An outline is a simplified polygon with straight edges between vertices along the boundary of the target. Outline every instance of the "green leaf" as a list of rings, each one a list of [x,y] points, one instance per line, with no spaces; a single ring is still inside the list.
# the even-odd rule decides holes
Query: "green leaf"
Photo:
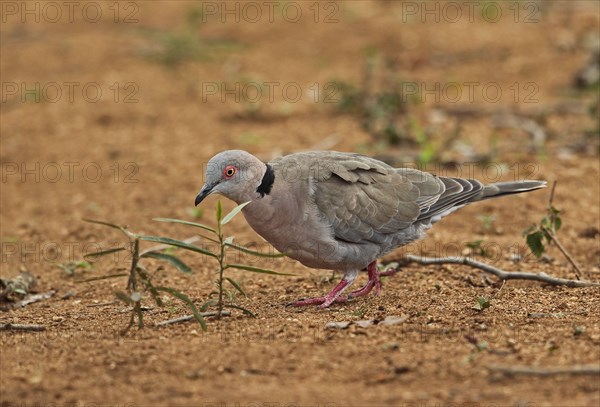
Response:
[[[230,243],[225,243],[226,246],[235,249],[244,253],[250,254],[258,257],[275,258],[285,257],[287,255],[283,253],[268,254],[270,253],[264,253],[250,249],[247,248],[236,244]]]
[[[231,308],[240,310],[244,313],[254,318],[256,318],[256,316],[254,313],[247,309],[243,307],[237,305],[231,304],[224,304],[223,307],[226,308]]]
[[[294,276],[294,274],[276,272],[271,270],[259,268],[257,267],[239,264],[229,264],[224,267],[224,269],[233,268],[249,271],[253,272],[273,275],[286,276]]]
[[[552,238],[551,233],[552,235],[552,229],[548,227],[544,226],[541,227],[541,232],[546,240],[546,243],[549,244],[552,242]]]
[[[116,291],[115,294],[118,299],[128,304],[129,304],[133,305],[135,302],[131,297],[124,293],[120,291]]]
[[[216,230],[208,226],[195,222],[193,222],[182,220],[170,218],[153,218],[153,220],[161,222],[165,222],[182,224],[200,228],[209,231],[216,234]]]
[[[216,239],[211,238],[202,234],[198,234],[198,236],[200,236],[202,238],[215,243],[220,244],[220,242]]]
[[[212,299],[207,301],[201,306],[200,310],[201,312],[205,312],[211,305],[217,305],[218,302],[215,300]]]
[[[481,249],[481,246],[483,242],[483,239],[479,239],[471,242],[467,242],[466,245],[466,246],[472,249]]]
[[[218,256],[209,251],[188,243],[170,238],[154,236],[139,236],[139,240],[161,243],[182,248],[188,250],[193,251],[213,257],[217,258]]]
[[[526,236],[526,242],[529,247],[531,251],[535,256],[539,258],[544,253],[544,248],[542,240],[544,237],[544,233],[541,231],[538,231],[531,233]]]
[[[194,303],[190,300],[188,296],[170,287],[159,286],[155,288],[160,291],[163,291],[168,293],[174,297],[179,299],[187,305],[189,306],[195,318],[199,323],[203,330],[206,331],[207,329],[206,324],[202,316],[198,311]]]
[[[222,214],[222,208],[220,200],[217,201],[216,217],[217,223],[221,224]]]
[[[248,201],[237,206],[221,220],[221,225],[225,225],[226,224],[230,221],[247,205],[252,201]]]
[[[489,298],[485,297],[478,297],[476,303],[472,308],[476,310],[481,311],[491,306],[491,301]]]
[[[226,280],[238,291],[247,298],[248,296],[247,294],[236,281],[228,277],[225,277]]]
[[[115,248],[107,249],[105,250],[92,253],[85,254],[83,257],[86,259],[92,259],[106,255],[117,252],[125,250],[125,248],[121,247],[117,247],[119,248]],[[75,265],[79,267],[79,264]]]
[[[562,222],[561,218],[557,216],[554,220],[554,231],[558,231],[560,228],[562,224]]]
[[[125,229],[121,226],[114,224],[102,221],[95,220],[91,219],[84,218],[83,221],[90,223],[92,223],[106,226],[120,230],[121,230]]]
[[[155,252],[148,252],[141,255],[140,257],[148,257],[167,261],[176,267],[176,268],[185,273],[191,273],[192,269],[186,264],[177,257],[172,255],[163,253]]]
[[[76,267],[81,268],[85,268],[85,269],[94,267],[89,262],[85,261],[80,261],[76,263],[75,262]]]
[[[85,219],[81,219],[86,222],[91,223],[97,224],[114,228],[119,230],[129,238],[132,239],[136,239],[137,237],[136,233],[131,232],[125,227],[110,223],[107,222],[90,219],[84,218]]]

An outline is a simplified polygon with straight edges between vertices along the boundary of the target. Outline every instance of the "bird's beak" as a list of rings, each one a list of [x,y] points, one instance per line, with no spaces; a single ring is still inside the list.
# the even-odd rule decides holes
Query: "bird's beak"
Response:
[[[195,201],[195,206],[199,205],[205,198],[213,192],[213,188],[217,185],[216,184],[208,185],[210,184],[205,184],[202,188],[199,194],[196,196]]]

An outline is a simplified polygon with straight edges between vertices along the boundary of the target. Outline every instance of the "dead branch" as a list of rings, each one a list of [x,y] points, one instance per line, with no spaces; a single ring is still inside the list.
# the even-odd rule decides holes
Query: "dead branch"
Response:
[[[9,323],[5,324],[1,324],[0,327],[0,331],[8,330],[23,331],[43,331],[47,328],[46,327],[42,325],[30,324],[16,324]]]
[[[548,228],[542,227],[542,228],[556,245],[561,252],[573,267],[576,275],[578,279],[581,279],[583,272],[572,257],[566,250],[560,241],[559,241],[557,236],[550,230]]]
[[[600,366],[596,365],[578,365],[562,367],[552,367],[546,368],[526,366],[509,366],[493,365],[487,367],[489,371],[511,375],[519,375],[549,376],[562,374],[585,375],[600,375]]]
[[[53,296],[56,292],[55,290],[50,290],[50,291],[43,293],[36,294],[30,295],[24,299],[18,302],[13,306],[17,308],[23,307],[32,303],[47,299]]]
[[[456,256],[452,257],[437,258],[408,255],[405,258],[407,261],[425,265],[438,264],[463,264],[483,271],[494,275],[503,280],[526,280],[539,281],[553,285],[564,285],[568,287],[599,287],[600,283],[582,280],[573,280],[554,277],[542,272],[538,273],[522,272],[508,272],[487,264],[475,260],[467,257],[460,257]]]
[[[120,302],[118,301],[113,301],[109,302],[97,303],[91,304],[87,304],[86,307],[100,307],[114,305]]]
[[[160,322],[155,324],[155,327],[166,326],[166,325],[189,321],[195,319],[194,315],[189,314],[191,315],[187,315],[180,317]],[[199,313],[203,317],[210,317],[218,315],[218,311],[211,311],[207,312]],[[222,311],[221,314],[223,316],[227,316],[231,315],[231,311]]]
[[[541,225],[543,231],[556,245],[561,252],[565,257],[571,264],[575,270],[575,273],[578,280],[580,280],[583,274],[580,268],[571,255],[567,251],[559,240],[554,231]],[[554,181],[552,187],[548,203],[548,213],[552,213],[553,207],[553,202],[557,181]]]

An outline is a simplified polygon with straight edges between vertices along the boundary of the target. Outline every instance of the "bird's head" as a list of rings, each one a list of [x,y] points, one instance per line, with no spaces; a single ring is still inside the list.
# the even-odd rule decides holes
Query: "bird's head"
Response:
[[[196,207],[204,198],[213,193],[218,193],[234,201],[238,204],[256,199],[262,195],[258,190],[268,166],[246,151],[238,150],[229,150],[220,153],[211,158],[207,164],[206,172],[205,183],[200,192],[195,199]]]

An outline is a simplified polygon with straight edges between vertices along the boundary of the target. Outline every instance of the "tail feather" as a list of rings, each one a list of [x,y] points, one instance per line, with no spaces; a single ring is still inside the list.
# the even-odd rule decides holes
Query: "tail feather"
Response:
[[[483,191],[483,195],[477,200],[482,200],[500,196],[519,193],[526,192],[546,187],[546,181],[526,180],[523,181],[509,182],[502,182],[486,185]]]
[[[502,182],[486,185],[476,180],[469,180],[457,178],[440,178],[447,189],[442,193],[434,204],[423,208],[421,213],[416,221],[425,221],[434,223],[460,208],[470,203],[511,194],[526,192],[546,187],[546,181],[527,180],[512,182]]]

